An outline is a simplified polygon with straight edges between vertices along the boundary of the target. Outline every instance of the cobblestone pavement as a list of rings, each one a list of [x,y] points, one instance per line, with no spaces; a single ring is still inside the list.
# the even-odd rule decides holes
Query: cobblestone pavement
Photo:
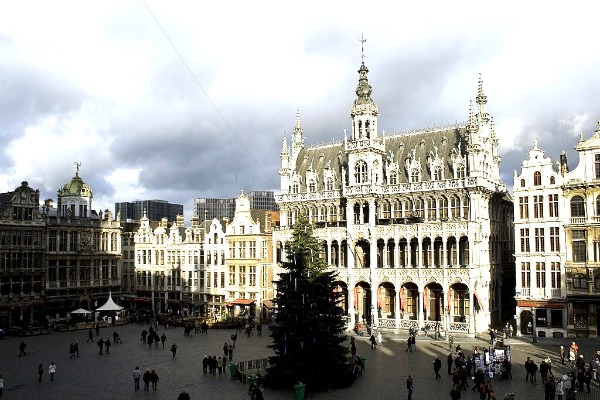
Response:
[[[201,371],[201,360],[205,354],[222,354],[223,343],[228,340],[233,330],[211,330],[208,335],[197,334],[192,337],[184,337],[182,327],[164,330],[168,338],[165,348],[149,348],[140,341],[141,326],[133,324],[120,327],[124,343],[111,346],[111,355],[99,355],[96,343],[86,343],[87,331],[65,332],[24,338],[27,345],[27,356],[18,357],[20,338],[7,337],[0,340],[0,373],[4,378],[4,399],[157,399],[175,399],[184,388],[193,399],[249,399],[247,388],[236,380],[231,380],[229,374],[215,377],[204,376]],[[406,378],[409,373],[413,375],[415,388],[413,399],[448,399],[451,386],[450,376],[443,374],[441,380],[434,379],[432,362],[436,354],[442,359],[442,374],[446,369],[447,343],[426,338],[417,338],[417,353],[405,352],[405,334],[385,333],[383,344],[374,350],[369,349],[367,338],[357,337],[358,354],[367,355],[366,368],[363,374],[351,388],[307,396],[319,400],[362,399],[401,399],[406,397]],[[493,384],[497,399],[502,399],[505,393],[514,392],[517,399],[543,399],[543,385],[534,386],[524,382],[525,374],[523,363],[528,355],[538,362],[550,355],[555,373],[567,371],[559,362],[558,351],[560,345],[570,345],[570,339],[539,338],[537,345],[529,340],[514,339],[506,342],[511,346],[513,361],[513,381],[494,380]],[[266,346],[271,342],[266,330],[262,337],[253,336],[248,338],[240,334],[234,353],[234,361],[250,360],[270,356],[271,352]],[[134,392],[131,374],[136,365],[143,371],[148,368],[156,370],[160,378],[157,392]],[[469,356],[474,346],[488,346],[483,339],[456,338],[454,344],[461,344],[463,351]],[[600,342],[579,339],[580,352],[589,359],[600,346]],[[266,400],[293,399],[295,394],[264,390]],[[69,359],[68,347],[72,341],[79,341],[80,358]],[[600,399],[600,391],[594,386],[591,394],[580,393],[578,399]],[[57,367],[55,382],[50,382],[47,367],[53,361]],[[38,382],[37,365],[44,364],[43,383]],[[112,334],[114,328],[102,328],[100,334],[105,338]],[[463,399],[478,399],[477,393],[463,392]],[[174,342],[179,346],[174,359],[168,348]]]

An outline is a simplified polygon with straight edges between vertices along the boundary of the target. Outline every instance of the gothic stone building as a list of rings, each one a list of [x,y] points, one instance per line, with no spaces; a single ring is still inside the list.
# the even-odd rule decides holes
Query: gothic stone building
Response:
[[[480,77],[475,107],[470,106],[467,124],[387,136],[378,130],[378,108],[371,97],[372,88],[368,80],[368,70],[363,61],[360,67],[356,96],[350,111],[351,131],[337,144],[305,147],[300,118],[297,114],[290,150],[285,136],[281,152],[280,191],[276,197],[281,213],[281,229],[273,233],[277,260],[282,261],[284,244],[291,236],[292,226],[300,214],[306,214],[315,227],[315,234],[323,245],[323,254],[331,269],[338,272],[338,285],[343,294],[342,306],[347,311],[350,329],[360,322],[393,328],[423,327],[427,324],[440,323],[445,330],[471,333],[484,331],[492,324],[500,323],[502,311],[501,292],[502,268],[510,269],[512,249],[512,202],[499,175],[498,141],[492,120],[486,110],[487,100]]]

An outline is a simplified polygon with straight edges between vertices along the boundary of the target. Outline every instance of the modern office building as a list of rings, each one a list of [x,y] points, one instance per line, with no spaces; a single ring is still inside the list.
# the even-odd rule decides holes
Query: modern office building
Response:
[[[183,215],[183,205],[177,204],[173,204],[163,200],[139,200],[131,202],[121,202],[115,204],[115,215],[121,214],[121,221],[139,221],[145,213],[146,217],[151,221],[161,221],[163,217],[170,221],[175,221],[178,215]]]
[[[194,209],[197,216],[204,221],[212,221],[213,219],[222,220],[232,220],[235,212],[235,199],[231,198],[196,198],[194,202]]]

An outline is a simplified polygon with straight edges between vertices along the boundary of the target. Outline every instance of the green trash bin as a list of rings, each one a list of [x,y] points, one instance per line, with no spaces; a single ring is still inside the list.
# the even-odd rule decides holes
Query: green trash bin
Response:
[[[247,380],[248,385],[250,386],[254,385],[255,386],[259,386],[257,385],[258,379],[259,378],[255,375],[248,375]]]
[[[362,369],[366,369],[366,356],[359,356],[359,360],[361,364]]]
[[[305,398],[305,387],[306,385],[301,382],[298,382],[295,386],[294,384],[295,394],[295,400],[304,400]]]
[[[229,362],[230,374],[231,378],[234,379],[236,378],[237,372],[237,364],[233,362],[231,362],[230,364]]]

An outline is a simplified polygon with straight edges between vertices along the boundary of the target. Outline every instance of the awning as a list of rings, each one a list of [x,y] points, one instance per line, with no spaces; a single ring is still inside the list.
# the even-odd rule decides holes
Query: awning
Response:
[[[151,303],[152,300],[149,298],[141,298],[137,297],[139,298],[134,298],[134,302],[139,303]]]
[[[266,308],[273,309],[275,306],[272,300],[265,300],[264,299],[263,304]]]
[[[170,304],[178,304],[182,301],[175,299],[166,299],[166,302]]]
[[[582,296],[581,297],[575,296],[567,296],[567,300],[570,302],[579,303],[599,303],[600,301],[600,297]]]
[[[231,303],[234,305],[244,306],[248,306],[253,304],[255,303],[255,299],[236,299]]]

